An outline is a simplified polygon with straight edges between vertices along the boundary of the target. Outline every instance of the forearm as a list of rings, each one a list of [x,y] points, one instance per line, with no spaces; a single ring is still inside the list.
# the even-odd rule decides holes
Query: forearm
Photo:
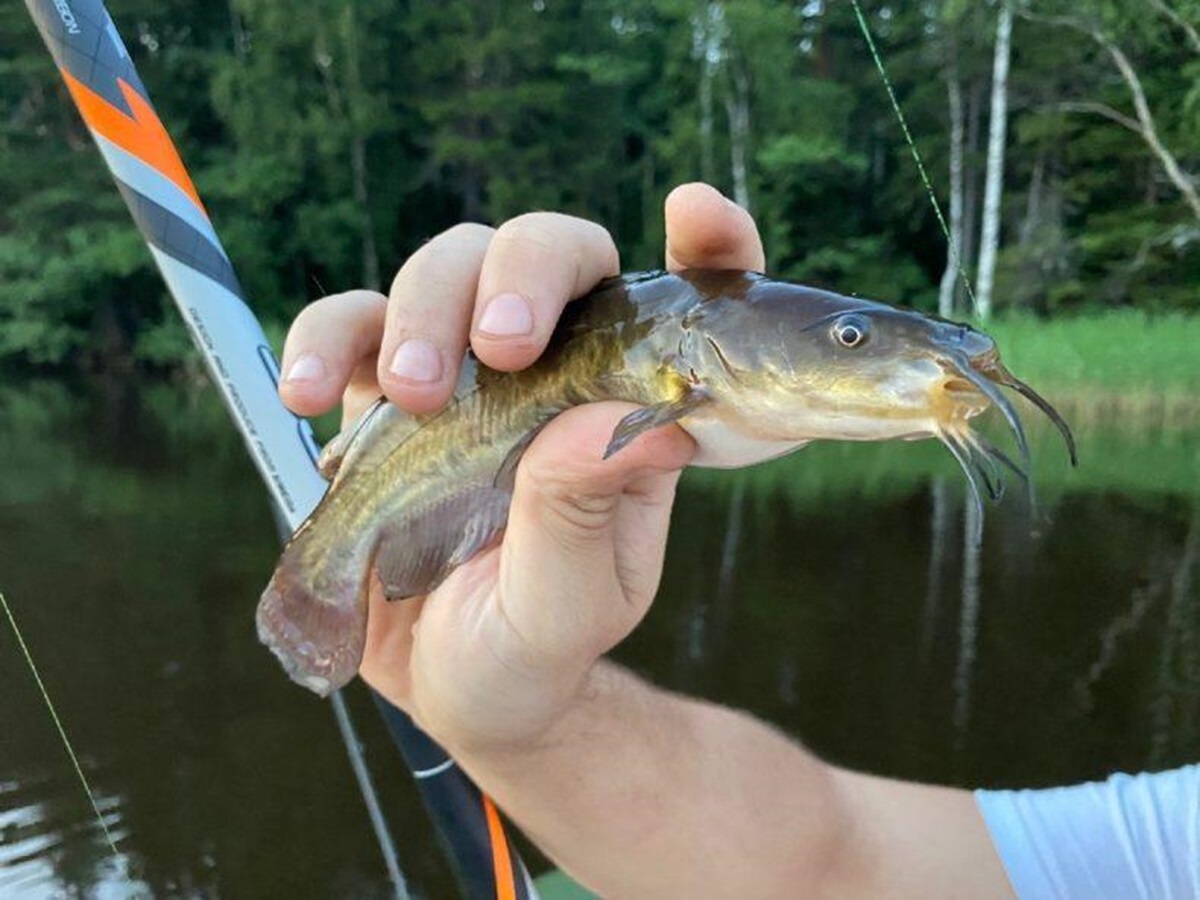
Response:
[[[823,879],[839,867],[837,857],[849,830],[848,814],[834,771],[782,735],[745,714],[660,691],[618,667],[602,662],[595,667],[576,700],[534,748],[503,752],[457,751],[461,764],[499,804],[560,866],[603,896],[617,898],[817,896]]]

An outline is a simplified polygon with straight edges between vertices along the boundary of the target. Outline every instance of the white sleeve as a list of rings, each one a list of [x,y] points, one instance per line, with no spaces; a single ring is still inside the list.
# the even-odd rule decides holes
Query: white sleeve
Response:
[[[1200,764],[1160,773],[1112,776],[1105,781],[1051,789],[1006,791],[977,790],[975,797],[1018,900],[1198,900],[1200,896]]]

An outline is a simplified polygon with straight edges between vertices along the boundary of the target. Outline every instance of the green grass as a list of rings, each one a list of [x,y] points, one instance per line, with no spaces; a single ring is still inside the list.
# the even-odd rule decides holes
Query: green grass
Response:
[[[1172,315],[1149,316],[1131,309],[1090,315],[1042,320],[1029,316],[1010,316],[989,322],[985,330],[995,338],[1007,367],[1053,401],[1080,415],[1089,416],[1115,412],[1144,412],[1157,419],[1200,421],[1200,316]]]

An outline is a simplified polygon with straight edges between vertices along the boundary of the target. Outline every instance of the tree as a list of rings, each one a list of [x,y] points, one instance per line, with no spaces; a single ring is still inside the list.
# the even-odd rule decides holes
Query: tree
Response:
[[[965,132],[961,77],[959,72],[957,43],[952,35],[948,40],[948,59],[946,67],[946,76],[950,125],[949,174],[949,232],[946,266],[939,284],[938,313],[945,318],[953,317],[955,310],[955,295],[961,272],[965,271],[962,255],[963,239],[964,169],[964,148]]]
[[[1196,218],[1200,221],[1200,192],[1196,191],[1196,177],[1184,171],[1177,157],[1163,142],[1139,74],[1128,56],[1122,49],[1115,38],[1110,36],[1096,17],[1046,16],[1040,20],[1066,27],[1086,35],[1105,51],[1112,61],[1129,91],[1135,115],[1131,117],[1104,103],[1093,101],[1081,101],[1065,104],[1062,108],[1098,114],[1128,129],[1141,138],[1158,160],[1171,183],[1180,193]],[[1192,49],[1200,55],[1200,33],[1163,0],[1153,0],[1153,5],[1184,32]]]
[[[1011,50],[1012,12],[1009,0],[1000,0],[997,18],[987,161],[977,284],[977,313],[984,321],[991,315],[996,256],[1000,235],[1001,204],[1004,179],[1004,157],[1007,119],[1009,58]]]
[[[768,0],[505,0],[489,4],[419,0],[317,0],[301,7],[281,1],[110,0],[109,5],[169,130],[178,142],[259,316],[281,324],[314,295],[381,282],[424,240],[465,217],[495,223],[531,209],[554,208],[600,220],[611,230],[631,270],[661,263],[663,196],[678,182],[704,177],[756,212],[774,273],[831,288],[948,312],[962,309],[963,284],[849,4]],[[1054,0],[999,6],[960,0],[910,4],[860,0],[938,197],[948,197],[950,239],[964,271],[978,270],[988,309],[1021,306],[1045,314],[1076,307],[1200,308],[1200,230],[1195,179],[1200,159],[1200,35],[1197,0]],[[176,364],[188,341],[31,24],[17,13],[0,20],[0,360],[15,367]],[[1002,90],[995,63],[1009,11],[1021,15],[1019,57]],[[1005,109],[992,115],[987,186],[983,151],[988,83]]]

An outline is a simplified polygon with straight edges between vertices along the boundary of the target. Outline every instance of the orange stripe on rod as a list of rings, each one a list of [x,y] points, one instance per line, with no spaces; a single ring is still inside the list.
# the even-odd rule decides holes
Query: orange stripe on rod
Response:
[[[517,896],[512,865],[506,836],[500,816],[494,804],[486,794],[482,798],[492,851],[497,900],[516,900]]]
[[[115,107],[65,70],[61,69],[61,74],[86,123],[96,132],[153,168],[180,188],[207,217],[207,213],[172,141],[161,121],[146,100],[124,80],[118,78],[117,83],[132,113],[132,117]]]

